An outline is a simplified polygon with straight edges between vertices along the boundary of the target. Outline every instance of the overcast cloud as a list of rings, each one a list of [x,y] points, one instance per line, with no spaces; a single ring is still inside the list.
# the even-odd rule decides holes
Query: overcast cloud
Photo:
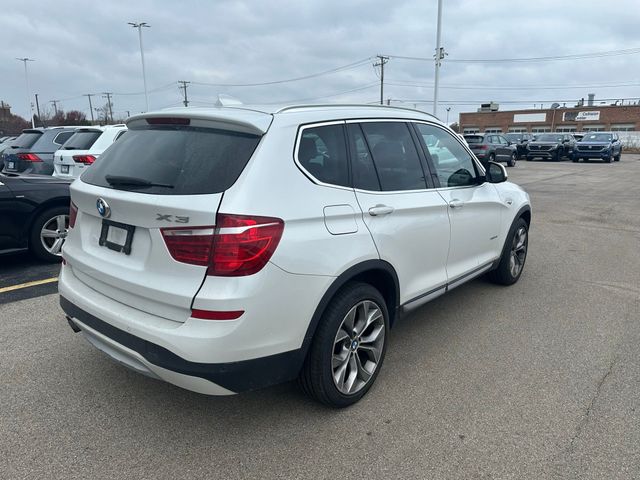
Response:
[[[437,0],[377,1],[348,0],[296,1],[110,1],[106,2],[66,1],[19,2],[0,0],[0,99],[11,104],[13,112],[27,117],[23,66],[14,57],[29,57],[37,60],[29,64],[31,92],[39,94],[41,107],[51,100],[61,100],[59,108],[89,111],[86,93],[113,92],[114,114],[120,116],[145,109],[137,32],[126,24],[130,21],[145,21],[152,27],[143,31],[151,109],[182,105],[177,80],[207,83],[254,83],[298,77],[346,65],[380,54],[431,58],[435,48]],[[586,53],[640,47],[640,10],[637,0],[562,2],[556,0],[510,1],[444,0],[443,44],[451,59],[534,57]],[[455,63],[445,60],[441,71],[440,118],[445,119],[447,106],[451,106],[450,121],[456,120],[458,111],[474,111],[480,101],[503,101],[502,109],[530,107],[536,104],[579,99],[592,92],[599,98],[640,98],[640,53],[589,59],[532,63]],[[306,80],[258,87],[219,87],[191,84],[187,90],[194,106],[214,103],[218,93],[231,94],[250,104],[294,101],[373,102],[379,100],[379,79],[372,60],[350,69]],[[434,63],[391,58],[385,69],[385,97],[430,111],[433,94]],[[94,107],[106,102],[99,96],[94,98]]]

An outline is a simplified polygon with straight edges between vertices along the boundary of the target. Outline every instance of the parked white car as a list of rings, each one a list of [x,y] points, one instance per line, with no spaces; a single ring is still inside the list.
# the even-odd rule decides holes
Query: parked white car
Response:
[[[404,313],[486,272],[496,282],[507,286],[518,281],[526,260],[531,213],[528,193],[508,180],[504,166],[489,162],[487,172],[460,138],[435,117],[413,110],[390,107],[333,105],[268,108],[237,106],[206,109],[190,108],[140,114],[127,120],[128,133],[104,153],[103,158],[71,185],[70,231],[63,249],[63,263],[59,279],[60,302],[72,329],[82,333],[92,344],[132,370],[205,394],[232,394],[298,378],[306,393],[329,406],[343,407],[358,401],[374,383],[385,357],[390,329]]]
[[[94,163],[103,152],[127,130],[126,125],[122,124],[116,125],[83,127],[78,129],[72,137],[64,144],[63,148],[55,152],[54,157],[54,169],[53,176],[57,177],[74,179],[78,177],[83,171]]]

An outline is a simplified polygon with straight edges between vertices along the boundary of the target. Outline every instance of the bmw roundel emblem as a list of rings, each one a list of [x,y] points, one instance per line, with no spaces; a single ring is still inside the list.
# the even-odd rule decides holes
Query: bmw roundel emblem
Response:
[[[109,206],[105,200],[101,198],[98,198],[96,202],[96,207],[98,212],[103,218],[107,218],[110,216],[111,210]]]

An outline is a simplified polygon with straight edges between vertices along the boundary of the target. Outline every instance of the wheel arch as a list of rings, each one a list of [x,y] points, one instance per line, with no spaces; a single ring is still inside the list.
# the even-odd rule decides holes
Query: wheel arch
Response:
[[[392,265],[383,260],[373,259],[364,261],[349,268],[337,277],[325,292],[317,306],[306,332],[302,347],[304,359],[307,353],[321,318],[330,302],[341,289],[350,282],[357,281],[367,283],[379,290],[385,300],[390,319],[390,326],[392,327],[398,315],[400,296],[398,275]]]

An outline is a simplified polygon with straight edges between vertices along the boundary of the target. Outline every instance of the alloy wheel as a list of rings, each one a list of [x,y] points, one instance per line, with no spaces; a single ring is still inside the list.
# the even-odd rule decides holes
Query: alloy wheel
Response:
[[[332,359],[332,375],[335,386],[342,394],[351,395],[356,393],[366,386],[373,376],[380,362],[384,348],[385,324],[382,308],[373,301],[365,300],[352,307],[342,320],[334,340]]]
[[[525,227],[521,226],[514,235],[512,243],[509,264],[509,270],[513,278],[516,278],[522,270],[526,258],[527,248],[527,231]]]
[[[43,224],[40,234],[41,242],[45,250],[49,253],[56,256],[62,256],[62,247],[67,236],[69,225],[69,215],[56,215]]]

